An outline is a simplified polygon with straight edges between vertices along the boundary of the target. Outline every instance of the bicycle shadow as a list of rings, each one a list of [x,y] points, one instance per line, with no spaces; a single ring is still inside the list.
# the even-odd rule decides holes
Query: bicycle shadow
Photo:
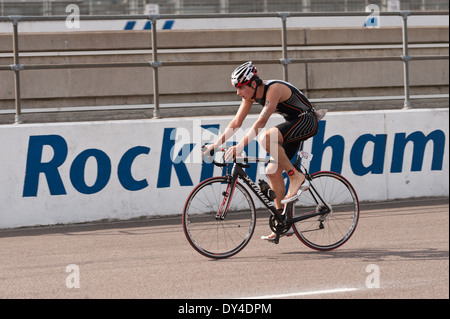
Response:
[[[337,258],[335,259],[359,259],[363,261],[371,261],[369,262],[379,261],[414,260],[449,260],[449,250],[442,250],[434,248],[429,248],[427,249],[397,250],[395,249],[367,249],[345,250],[338,250],[325,252],[315,251],[306,251],[284,252],[283,255],[300,255],[304,258],[319,259]]]

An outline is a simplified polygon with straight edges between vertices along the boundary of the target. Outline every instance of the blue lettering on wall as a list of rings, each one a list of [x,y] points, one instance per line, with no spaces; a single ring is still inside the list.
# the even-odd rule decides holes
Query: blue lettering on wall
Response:
[[[351,150],[350,159],[351,167],[355,175],[361,176],[365,175],[369,173],[376,174],[382,174],[383,172],[385,154],[386,146],[387,135],[383,134],[374,136],[369,134],[366,134],[359,137],[355,142]],[[374,146],[372,160],[372,164],[367,167],[363,165],[363,156],[364,150],[366,146],[370,141]]]
[[[145,179],[138,181],[134,179],[131,173],[131,167],[135,159],[138,155],[145,154],[149,154],[150,148],[142,146],[138,146],[132,148],[125,153],[119,163],[118,168],[118,177],[121,184],[124,188],[130,191],[137,191],[147,187],[149,182]]]
[[[111,162],[108,156],[103,151],[96,149],[89,149],[80,153],[74,160],[71,166],[70,171],[70,177],[72,184],[77,191],[83,194],[93,194],[98,192],[104,188],[107,184],[110,178],[111,172]],[[85,181],[85,171],[86,161],[91,157],[95,158],[97,163],[97,176],[96,180],[92,186],[88,186]]]
[[[39,178],[41,173],[45,176],[51,195],[66,195],[66,191],[58,169],[65,162],[68,152],[68,147],[64,138],[58,135],[43,135],[41,136],[31,136],[29,142],[24,185],[23,193],[23,197],[32,197],[37,196],[39,184]],[[112,166],[111,161],[107,154],[101,150],[97,149],[89,149],[80,153],[74,160],[70,168],[70,180],[74,188],[79,192],[83,194],[93,194],[102,190],[108,183],[110,179],[112,171]],[[132,164],[138,155],[145,154],[149,154],[150,148],[143,146],[137,146],[128,150],[122,157],[119,162],[117,172],[118,178],[122,186],[129,191],[136,191],[148,187],[147,179],[137,180],[132,176],[131,171]],[[85,178],[87,173],[85,171],[87,160],[92,157],[96,161],[97,167],[97,175],[95,181],[91,186],[87,185]],[[54,155],[52,159],[47,162],[42,162],[42,154],[45,146],[52,147]]]
[[[42,173],[46,178],[51,195],[65,195],[66,193],[62,180],[58,171],[58,167],[62,165],[66,158],[68,151],[67,143],[60,135],[48,135],[46,136],[30,136],[28,150],[24,186],[23,193],[23,197],[30,197],[37,196],[40,174]],[[42,155],[44,146],[48,146],[52,148],[54,153],[53,158],[48,162],[42,162]]]
[[[402,168],[405,148],[408,142],[412,142],[414,146],[411,168],[411,171],[421,171],[424,157],[425,148],[428,141],[433,141],[433,153],[431,170],[442,170],[445,144],[445,133],[441,130],[435,130],[426,136],[421,132],[418,131],[410,134],[407,138],[405,133],[396,133],[395,136],[392,160],[391,169],[391,173],[398,173],[402,172]]]
[[[322,160],[324,150],[329,146],[332,150],[333,154],[331,162],[331,170],[337,173],[341,173],[343,164],[343,158],[345,143],[344,139],[341,135],[336,135],[329,138],[324,142],[325,129],[326,125],[326,121],[319,121],[319,132],[313,137],[312,144],[312,154],[314,155],[310,164],[310,169],[309,167],[310,174],[321,170]]]
[[[164,131],[158,179],[157,188],[163,188],[170,187],[170,183],[172,174],[172,168],[174,168],[181,186],[194,186],[184,162],[196,144],[193,143],[184,145],[179,152],[176,158],[173,159],[173,155],[175,142],[175,136],[176,128],[165,128]]]

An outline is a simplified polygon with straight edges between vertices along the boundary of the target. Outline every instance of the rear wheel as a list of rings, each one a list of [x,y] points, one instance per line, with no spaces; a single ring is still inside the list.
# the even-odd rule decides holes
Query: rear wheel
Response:
[[[359,217],[359,203],[357,195],[353,187],[345,178],[338,174],[333,172],[318,172],[311,175],[312,179],[310,188],[302,194],[294,209],[293,217],[318,212],[323,212],[323,214],[295,223],[293,228],[298,238],[307,246],[314,249],[324,251],[334,249],[344,244],[349,239],[356,229]]]

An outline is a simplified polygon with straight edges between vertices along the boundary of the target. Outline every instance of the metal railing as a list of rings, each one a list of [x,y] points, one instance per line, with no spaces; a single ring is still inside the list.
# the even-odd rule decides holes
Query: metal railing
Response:
[[[68,4],[77,4],[80,8],[80,13],[88,15],[107,14],[146,14],[145,7],[146,3],[158,6],[159,14],[181,14],[204,13],[240,13],[289,11],[308,12],[343,12],[362,11],[367,5],[372,4],[379,6],[381,11],[391,11],[387,0],[262,0],[249,0],[245,1],[229,0],[34,0],[30,1],[10,0],[0,0],[0,16],[15,15],[56,15],[65,13],[65,9]],[[401,10],[417,11],[448,10],[449,5],[447,0],[410,0],[401,2]]]
[[[42,21],[65,21],[67,16],[18,16],[0,17],[0,22],[8,21],[12,23],[13,29],[12,35],[13,47],[13,65],[0,65],[0,71],[14,71],[15,117],[15,124],[22,123],[20,80],[20,72],[28,70],[63,69],[89,68],[134,67],[151,67],[153,71],[153,96],[154,108],[153,115],[155,119],[160,118],[159,87],[159,78],[158,71],[160,67],[180,66],[237,65],[240,61],[231,60],[211,61],[178,61],[164,62],[158,60],[157,31],[157,21],[161,19],[187,19],[230,18],[272,18],[276,17],[281,19],[281,30],[282,58],[276,59],[252,60],[256,64],[280,64],[283,69],[283,80],[288,81],[289,64],[300,63],[320,63],[378,61],[403,61],[404,95],[404,109],[411,108],[410,99],[409,62],[413,60],[436,60],[449,59],[449,55],[410,56],[408,50],[408,17],[412,15],[449,15],[449,11],[435,12],[416,12],[402,11],[400,12],[380,12],[380,16],[398,16],[402,18],[402,32],[403,54],[399,56],[365,57],[313,58],[291,59],[288,56],[287,33],[287,19],[291,17],[321,17],[364,16],[368,17],[371,13],[365,12],[301,13],[297,12],[222,14],[158,15],[124,15],[102,16],[80,16],[80,20],[147,20],[151,22],[151,34],[152,60],[147,63],[139,62],[115,63],[89,63],[67,64],[32,64],[28,65],[20,64],[19,57],[18,28],[19,22]]]

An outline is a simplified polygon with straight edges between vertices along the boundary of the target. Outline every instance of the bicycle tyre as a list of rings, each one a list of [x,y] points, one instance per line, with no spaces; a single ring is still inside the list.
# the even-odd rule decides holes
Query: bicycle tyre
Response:
[[[312,174],[311,187],[301,195],[300,200],[294,208],[293,217],[314,212],[319,211],[321,208],[314,198],[320,196],[331,209],[329,213],[322,216],[313,217],[293,224],[294,232],[302,243],[313,249],[321,251],[327,251],[335,249],[341,246],[348,241],[354,232],[357,226],[360,212],[357,194],[350,182],[340,175],[334,172],[322,171]]]
[[[225,217],[217,220],[216,215],[224,201],[225,194],[229,189],[231,185],[226,177],[214,177],[204,181],[194,188],[187,200],[183,212],[183,227],[187,240],[196,251],[207,257],[218,259],[231,257],[241,251],[249,242],[253,234],[256,223],[256,209],[252,198],[248,191],[241,183],[237,182]]]

